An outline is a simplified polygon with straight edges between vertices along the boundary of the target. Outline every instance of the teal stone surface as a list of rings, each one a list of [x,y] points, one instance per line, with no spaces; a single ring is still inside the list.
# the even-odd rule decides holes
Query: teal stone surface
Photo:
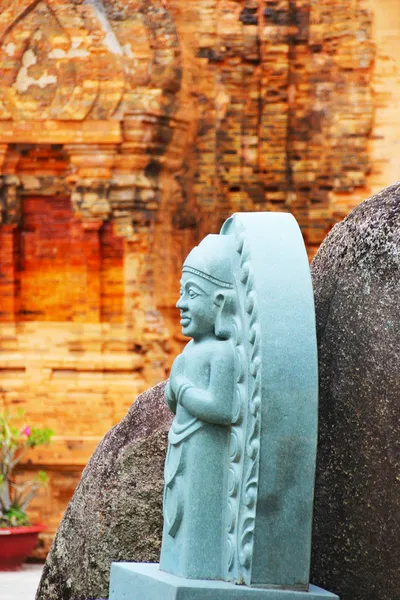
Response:
[[[169,434],[169,446],[165,465],[164,522],[160,568],[168,573],[192,579],[217,579],[247,585],[274,585],[307,589],[309,577],[312,511],[317,434],[317,353],[313,293],[307,256],[300,230],[292,215],[279,213],[238,213],[225,222],[220,235],[208,235],[187,257],[182,268],[181,289],[177,307],[180,311],[182,332],[192,339],[174,362],[165,394],[168,405],[175,415]]]
[[[242,475],[242,485],[249,487],[249,483],[256,479],[254,508],[246,493],[242,494],[239,506],[239,522],[244,524],[237,538],[239,573],[249,585],[275,585],[288,586],[307,585],[309,581],[312,517],[316,457],[318,406],[318,370],[314,299],[309,265],[302,235],[293,215],[280,213],[238,213],[224,224],[221,233],[235,235],[243,245],[240,261],[239,279],[245,277],[247,270],[245,310],[250,296],[257,307],[256,324],[249,323],[249,333],[257,327],[259,338],[259,355],[260,367],[259,380],[252,382],[248,401],[250,405],[249,418],[253,416],[253,403],[258,400],[261,405],[253,425],[258,433],[252,436],[247,429],[246,441],[258,446],[258,470],[255,478],[252,458],[246,452]],[[254,347],[248,350],[251,371],[255,362]],[[254,292],[248,292],[250,284]]]
[[[237,585],[221,581],[214,581],[186,579],[160,571],[158,564],[140,563],[113,563],[111,570],[110,593],[109,600],[340,600],[337,596],[313,585],[309,586],[307,591],[250,588],[243,585]]]
[[[234,240],[231,236],[209,235],[187,257],[182,270],[180,297],[176,305],[181,314],[182,332],[193,338],[174,362],[165,393],[167,402],[175,416],[169,434],[169,443],[165,466],[164,525],[160,563],[163,570],[176,575],[198,579],[224,579],[226,568],[224,560],[226,544],[227,491],[229,472],[229,453],[231,426],[237,418],[234,413],[235,375],[235,352],[233,340],[233,319],[235,314],[233,260],[235,253]]]

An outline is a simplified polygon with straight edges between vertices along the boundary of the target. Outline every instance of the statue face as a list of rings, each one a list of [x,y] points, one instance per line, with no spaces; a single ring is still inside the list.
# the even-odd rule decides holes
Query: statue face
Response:
[[[214,301],[214,294],[205,280],[200,277],[190,273],[182,273],[180,297],[176,305],[180,309],[182,333],[187,336],[191,337],[195,340],[199,340],[210,335],[214,336],[214,329],[217,307]]]

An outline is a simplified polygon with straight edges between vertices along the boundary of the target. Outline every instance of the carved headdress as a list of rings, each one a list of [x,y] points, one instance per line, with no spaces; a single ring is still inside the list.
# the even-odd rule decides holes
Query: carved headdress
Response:
[[[233,273],[232,260],[234,253],[233,236],[224,236],[211,234],[207,236],[188,255],[183,265],[182,272],[190,272],[210,282],[219,287],[229,289],[233,289]]]

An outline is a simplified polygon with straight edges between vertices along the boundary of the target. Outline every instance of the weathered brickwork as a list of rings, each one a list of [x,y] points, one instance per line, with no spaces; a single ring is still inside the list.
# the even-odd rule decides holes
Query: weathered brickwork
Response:
[[[180,265],[190,247],[206,233],[215,231],[234,210],[289,210],[299,219],[311,256],[329,229],[367,194],[372,176],[376,186],[380,175],[371,171],[371,159],[377,152],[371,144],[374,104],[371,86],[375,85],[373,15],[384,10],[383,4],[369,0],[103,0],[0,0],[0,402],[6,407],[24,406],[31,421],[53,427],[58,434],[52,447],[35,452],[19,477],[27,477],[30,469],[40,465],[50,471],[50,486],[33,505],[33,515],[50,524],[40,552],[44,553],[81,470],[102,434],[121,418],[136,394],[165,377],[174,350],[182,343],[174,312]]]
[[[372,126],[373,106],[371,95],[371,77],[374,55],[371,27],[372,19],[363,2],[291,0],[198,3],[199,56],[207,57],[213,76],[212,96],[202,87],[200,98],[205,106],[197,146],[199,157],[195,188],[197,198],[204,212],[211,212],[217,224],[234,210],[291,210],[299,220],[311,253],[317,247],[332,225],[347,213],[348,207],[341,197],[343,191],[349,197],[356,189],[365,186],[369,167],[367,140]],[[214,27],[210,27],[210,12],[216,16]],[[217,201],[221,210],[214,210]]]

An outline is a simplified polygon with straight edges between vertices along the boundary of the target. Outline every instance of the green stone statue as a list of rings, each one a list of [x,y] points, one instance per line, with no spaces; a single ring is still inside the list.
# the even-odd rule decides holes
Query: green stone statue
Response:
[[[309,584],[313,492],[316,455],[318,388],[316,335],[312,285],[304,243],[295,219],[287,213],[238,213],[226,221],[219,235],[209,235],[192,251],[184,262],[177,306],[180,312],[182,332],[192,339],[174,361],[166,392],[166,402],[175,415],[170,432],[165,471],[163,540],[159,565],[140,564],[114,565],[111,573],[110,600],[186,600],[338,600],[337,596]]]
[[[230,236],[209,235],[189,254],[183,266],[180,295],[177,305],[180,311],[182,332],[193,339],[174,362],[169,383],[166,389],[166,400],[175,417],[169,435],[169,446],[165,466],[164,529],[160,568],[180,576],[203,579],[223,579],[225,575],[221,558],[224,551],[223,543],[225,524],[223,516],[226,512],[226,492],[228,481],[228,458],[230,427],[235,419],[233,403],[234,393],[235,354],[232,340],[235,305],[232,266],[233,245]]]

